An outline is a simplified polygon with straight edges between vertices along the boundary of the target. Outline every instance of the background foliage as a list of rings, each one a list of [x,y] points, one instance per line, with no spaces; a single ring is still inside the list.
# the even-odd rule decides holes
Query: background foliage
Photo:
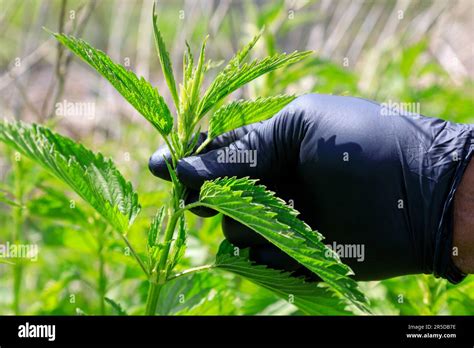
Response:
[[[161,28],[175,66],[186,48],[182,44],[185,38],[196,53],[200,40],[209,32],[207,55],[215,59],[228,59],[236,49],[256,34],[263,24],[268,28],[254,52],[256,58],[283,51],[314,49],[317,54],[303,63],[270,74],[234,95],[254,98],[286,93],[315,92],[362,96],[382,102],[419,102],[423,114],[459,122],[474,123],[473,53],[468,48],[468,34],[473,32],[473,4],[469,1],[252,1],[158,1]],[[112,58],[153,82],[161,92],[166,90],[154,49],[152,28],[150,24],[151,1],[21,1],[0,0],[0,108],[2,117],[43,123],[114,159],[120,170],[140,194],[141,213],[128,233],[129,238],[139,251],[146,249],[146,234],[150,222],[170,186],[152,177],[147,168],[148,156],[161,144],[155,131],[102,79],[41,30],[42,26],[84,38],[94,46],[107,52]],[[15,305],[12,292],[14,275],[11,265],[0,262],[0,314],[121,314],[124,307],[129,314],[142,313],[147,287],[140,269],[124,248],[124,244],[96,218],[95,213],[61,182],[45,173],[41,167],[28,160],[16,161],[15,152],[0,144],[0,243],[10,240],[15,233],[40,247],[38,261],[24,264],[20,303]],[[159,307],[162,314],[303,314],[290,301],[250,282],[246,278],[219,271],[216,276],[200,273],[178,278],[165,286]],[[472,276],[456,287],[427,275],[400,277],[379,282],[360,283],[376,314],[474,314],[474,280]],[[221,245],[216,267],[236,267],[226,261],[219,217],[202,220],[190,214],[188,218],[188,246],[181,267],[186,268],[212,263]],[[60,115],[57,111],[57,102],[91,102],[95,109],[92,115]],[[297,283],[286,285],[304,293]],[[165,95],[170,106],[173,96]],[[101,301],[104,294],[109,300]]]

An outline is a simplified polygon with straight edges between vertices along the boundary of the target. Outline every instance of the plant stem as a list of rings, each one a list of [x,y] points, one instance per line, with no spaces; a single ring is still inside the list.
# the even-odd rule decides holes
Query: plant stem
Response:
[[[150,281],[149,286],[147,298],[145,314],[151,316],[151,315],[155,315],[157,307],[159,296],[161,289],[162,285],[159,284],[155,282]]]
[[[180,208],[175,211],[175,214],[180,215],[184,213],[184,211],[186,211],[194,208],[199,207],[205,206],[205,204],[199,201],[196,202],[188,204],[181,208]],[[212,208],[211,206],[210,208]]]
[[[164,140],[170,151],[170,152],[172,159],[173,165],[174,167],[177,163],[177,159],[175,153],[175,151],[173,147],[168,138],[169,137],[163,137]]]
[[[164,271],[166,267],[166,263],[168,258],[171,245],[170,245],[178,219],[180,215],[175,213],[175,210],[172,211],[167,227],[165,231],[164,242],[164,248],[160,256],[160,258],[158,264],[157,269],[162,272]]]
[[[199,154],[212,140],[212,139],[208,137],[198,148],[195,152],[195,154]]]
[[[181,214],[176,214],[174,208],[170,215],[170,217],[165,231],[164,242],[165,247],[160,255],[160,257],[156,267],[152,270],[152,274],[150,275],[148,297],[147,295],[146,315],[155,315],[157,307],[158,300],[161,289],[164,284],[166,280],[166,266],[169,253],[170,247],[171,242],[178,219]]]
[[[160,253],[159,257],[149,276],[149,287],[148,291],[145,311],[146,315],[155,315],[160,293],[163,286],[166,282],[168,277],[168,272],[172,270],[168,268],[168,260],[170,253],[171,244],[178,220],[186,209],[182,207],[181,203],[186,196],[186,188],[179,182],[173,180],[173,185],[171,197],[172,204],[168,212],[168,222],[165,231],[163,241],[163,249]],[[183,157],[188,150],[189,142],[189,137],[193,132],[193,127],[185,132],[184,137],[179,136],[182,145],[177,149],[173,148],[166,136],[165,141],[169,148],[173,160],[172,167],[174,171],[177,164],[177,160]],[[180,127],[178,127],[178,134],[181,135],[180,131]],[[178,121],[178,125],[182,123]]]
[[[180,277],[188,275],[194,273],[200,272],[215,267],[213,264],[209,264],[207,265],[199,266],[191,268],[181,272],[175,274],[167,278],[167,281],[170,281]]]
[[[105,272],[105,264],[104,251],[105,235],[106,229],[99,232],[98,245],[99,272],[98,279],[98,285],[97,289],[100,300],[100,314],[105,316],[105,300],[107,285],[107,280]]]
[[[105,265],[103,254],[101,253],[99,256],[99,280],[98,278],[99,286],[98,291],[100,299],[100,313],[101,315],[105,315],[105,304],[106,286]]]
[[[14,270],[14,281],[13,290],[14,294],[13,305],[13,310],[15,315],[21,315],[20,310],[21,304],[20,300],[21,296],[21,289],[23,273],[23,265],[20,260],[15,263]]]

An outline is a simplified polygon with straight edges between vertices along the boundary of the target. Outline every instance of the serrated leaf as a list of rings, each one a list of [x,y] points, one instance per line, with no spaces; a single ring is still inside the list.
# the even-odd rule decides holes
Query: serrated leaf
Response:
[[[185,85],[192,77],[192,75],[194,64],[194,58],[189,44],[186,40],[185,45],[186,45],[186,49],[183,55],[183,81]]]
[[[172,64],[170,57],[160,31],[157,25],[157,15],[155,11],[155,2],[153,8],[153,26],[154,32],[155,44],[164,76],[172,96],[173,100],[175,104],[176,108],[179,108],[179,101],[177,89],[173,71]]]
[[[263,185],[255,185],[256,180],[251,180],[247,178],[226,178],[217,179],[213,181],[206,181],[201,188],[200,195],[200,201],[201,205],[214,209],[230,217],[257,232],[280,249],[319,276],[338,294],[346,298],[361,310],[368,311],[366,307],[367,300],[354,280],[348,277],[351,273],[350,268],[341,262],[336,254],[322,243],[323,236],[316,231],[312,231],[310,227],[297,218],[298,212],[288,205],[282,200],[274,196],[273,192],[267,191]]]
[[[198,61],[197,65],[194,71],[193,72],[193,77],[191,95],[191,102],[192,104],[196,103],[199,97],[199,93],[203,79],[204,72],[203,71],[204,64],[205,58],[205,52],[208,35],[204,40],[202,44]]]
[[[292,95],[281,95],[272,97],[262,98],[260,97],[254,100],[241,100],[235,101],[220,108],[210,117],[208,135],[212,139],[219,135],[231,130],[253,123],[265,120],[273,116],[274,115],[290,102],[296,98]]]
[[[183,256],[185,252],[186,248],[186,242],[187,228],[185,219],[184,215],[179,218],[178,225],[178,233],[176,239],[173,244],[173,248],[169,259],[170,261],[168,267],[168,273],[177,265]]]
[[[96,70],[111,83],[120,94],[141,114],[164,136],[169,134],[173,125],[173,118],[167,105],[162,97],[152,85],[142,77],[138,78],[133,72],[128,70],[119,64],[115,63],[103,52],[92,47],[83,40],[62,34],[55,33],[55,38]]]
[[[258,285],[254,283],[257,289],[257,290],[252,289],[246,290],[251,292],[244,300],[242,304],[242,310],[245,315],[259,315],[266,314],[270,313],[270,315],[275,314],[277,315],[285,311],[288,304],[287,300],[283,300],[273,292]],[[292,306],[293,312],[299,309],[295,308],[297,307]]]
[[[228,271],[243,277],[256,284],[271,291],[284,300],[288,301],[297,307],[306,314],[313,315],[349,315],[352,313],[344,308],[348,305],[339,298],[335,297],[334,294],[321,284],[306,282],[302,277],[293,277],[290,273],[272,269],[262,265],[257,265],[251,262],[248,258],[248,249],[240,249],[238,255],[234,255],[234,247],[227,240],[221,243],[218,251],[214,267]]]
[[[164,217],[165,207],[163,206],[157,213],[153,219],[148,232],[148,248],[152,248],[157,245],[160,232],[161,232]]]
[[[261,37],[265,29],[261,27],[261,29],[252,39],[249,43],[244,46],[235,54],[233,58],[230,59],[227,65],[224,69],[224,71],[227,70],[231,70],[234,68],[239,66],[244,60],[248,55],[248,54],[252,49]]]
[[[119,232],[125,233],[133,222],[139,211],[138,196],[134,191],[130,182],[126,181],[110,159],[105,159],[101,153],[96,154],[70,139],[53,132],[47,128],[36,125],[28,125],[21,122],[11,123],[6,121],[0,124],[0,140],[24,155],[38,163],[51,173],[68,185],[100,214]]]
[[[308,56],[313,51],[308,51],[298,52],[296,51],[290,54],[283,53],[255,60],[249,63],[240,64],[240,58],[235,60],[231,60],[232,64],[230,64],[220,73],[219,73],[202,98],[198,110],[199,119],[208,112],[211,108],[225,97],[234,91],[253,80],[269,72],[297,62]]]
[[[39,186],[44,193],[45,194],[27,201],[27,208],[30,215],[40,217],[44,219],[51,219],[57,221],[68,221],[71,223],[84,226],[88,224],[88,218],[86,213],[68,197],[62,192],[51,187],[45,187]]]
[[[200,307],[211,298],[213,293],[217,291],[223,291],[225,288],[225,282],[209,273],[195,273],[185,277],[181,277],[165,283],[162,289],[158,300],[157,315],[171,315],[184,314],[196,307]],[[222,308],[219,312],[219,307],[217,307],[213,314],[218,314],[223,312]],[[219,297],[217,300],[226,301],[226,298]]]

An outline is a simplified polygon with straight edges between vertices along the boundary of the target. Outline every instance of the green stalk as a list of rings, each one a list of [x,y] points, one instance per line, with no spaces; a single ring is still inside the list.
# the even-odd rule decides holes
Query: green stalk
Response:
[[[173,270],[168,270],[168,261],[171,245],[178,220],[185,210],[180,207],[180,201],[186,197],[186,188],[174,179],[172,183],[173,187],[171,197],[172,202],[171,207],[168,212],[168,223],[164,234],[163,243],[164,247],[160,253],[159,258],[152,270],[149,276],[149,287],[148,291],[145,311],[146,315],[155,315],[157,308],[158,301],[162,287],[167,282],[168,273]],[[194,132],[195,126],[189,116],[186,112],[182,113],[178,107],[178,113],[177,132],[179,141],[178,148],[173,148],[168,138],[164,137],[172,156],[172,168],[176,169],[177,161],[181,158],[190,150],[190,139]],[[204,42],[200,57],[199,63],[195,73],[198,77],[199,81],[194,81],[195,85],[193,87],[191,97],[191,103],[198,99],[198,94],[202,77],[202,70],[204,62],[204,52],[205,42]],[[182,100],[184,106],[187,100]],[[184,79],[186,85],[186,75]],[[181,105],[178,101],[177,105]]]
[[[199,154],[212,140],[212,139],[208,137],[198,148],[195,153],[195,154]]]
[[[15,244],[21,243],[23,239],[23,225],[24,221],[23,208],[23,199],[22,176],[21,159],[18,161],[15,160],[13,164],[15,187],[15,199],[19,202],[20,206],[13,208],[13,218],[14,226],[12,239]],[[15,315],[21,314],[21,295],[22,281],[24,268],[23,261],[18,258],[15,260],[13,284],[13,301],[12,308]]]
[[[168,223],[164,235],[164,239],[163,241],[164,247],[160,254],[159,259],[149,276],[149,287],[147,297],[145,313],[147,315],[155,315],[157,308],[158,301],[161,290],[166,281],[168,276],[167,271],[167,265],[172,241],[178,220],[184,211],[180,206],[180,201],[185,197],[186,193],[185,187],[178,182],[173,182],[172,195],[171,193],[172,205],[168,213]],[[170,145],[169,141],[164,137],[167,144],[171,151],[173,162],[173,169],[176,165],[177,159],[183,157],[184,153],[188,149],[185,149],[189,142],[186,138],[189,138],[189,134],[185,135],[183,150],[176,153]]]
[[[145,314],[149,316],[155,315],[157,307],[159,296],[161,290],[161,286],[157,283],[150,280],[147,298]]]
[[[152,271],[149,282],[149,289],[147,298],[146,311],[146,315],[154,315],[156,312],[157,304],[159,296],[161,289],[165,282],[167,277],[166,270],[166,266],[170,248],[170,245],[179,216],[179,214],[175,214],[174,208],[171,213],[167,227],[165,233],[164,242],[165,246],[161,254],[157,265]]]
[[[20,303],[21,295],[21,289],[23,273],[23,266],[21,262],[22,261],[16,261],[14,268],[14,281],[13,290],[14,294],[13,305],[13,311],[16,315],[20,315],[21,301]]]
[[[208,264],[206,265],[205,265],[194,267],[173,275],[167,278],[167,281],[170,281],[176,279],[180,277],[189,275],[191,274],[200,272],[214,268],[216,266],[213,264]]]
[[[131,254],[135,259],[139,265],[140,267],[147,276],[150,276],[148,271],[145,265],[137,253],[132,246],[127,237],[125,234],[119,232],[120,236],[127,246]]]

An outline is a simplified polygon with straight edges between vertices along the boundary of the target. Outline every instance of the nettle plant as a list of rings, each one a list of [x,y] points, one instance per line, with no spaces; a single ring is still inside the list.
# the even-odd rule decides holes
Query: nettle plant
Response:
[[[322,235],[297,218],[297,212],[263,186],[248,178],[221,178],[203,183],[198,202],[184,205],[187,190],[178,180],[175,171],[177,161],[181,158],[200,151],[215,137],[233,129],[269,118],[294,99],[294,95],[281,95],[251,100],[238,100],[222,105],[228,95],[253,80],[265,74],[297,62],[310,55],[311,51],[276,54],[265,58],[246,62],[250,51],[261,36],[261,31],[229,61],[206,90],[202,91],[204,76],[213,64],[205,58],[206,38],[203,42],[196,63],[188,44],[183,60],[183,82],[177,87],[169,54],[157,25],[157,17],[153,9],[154,37],[161,67],[176,110],[175,116],[157,89],[144,79],[111,60],[105,53],[92,47],[83,40],[59,33],[52,35],[107,79],[132,106],[153,125],[169,147],[172,159],[167,165],[172,180],[169,204],[160,208],[149,226],[145,259],[134,251],[127,238],[127,233],[140,211],[139,199],[130,182],[124,178],[111,160],[89,150],[83,146],[40,125],[4,121],[0,126],[0,140],[36,162],[65,183],[94,208],[103,220],[122,237],[148,279],[149,287],[145,311],[147,315],[155,315],[162,287],[177,277],[175,268],[185,252],[187,231],[185,212],[191,208],[202,206],[216,210],[250,228],[320,277],[325,282],[311,283],[300,277],[252,263],[248,258],[248,250],[240,250],[226,241],[221,244],[214,263],[179,273],[186,274],[198,270],[205,272],[220,269],[239,275],[289,301],[306,314],[348,314],[368,310],[366,299],[355,281],[349,277],[351,270],[341,262],[336,254],[322,243]],[[196,150],[201,121],[205,116],[209,117],[208,137]]]

